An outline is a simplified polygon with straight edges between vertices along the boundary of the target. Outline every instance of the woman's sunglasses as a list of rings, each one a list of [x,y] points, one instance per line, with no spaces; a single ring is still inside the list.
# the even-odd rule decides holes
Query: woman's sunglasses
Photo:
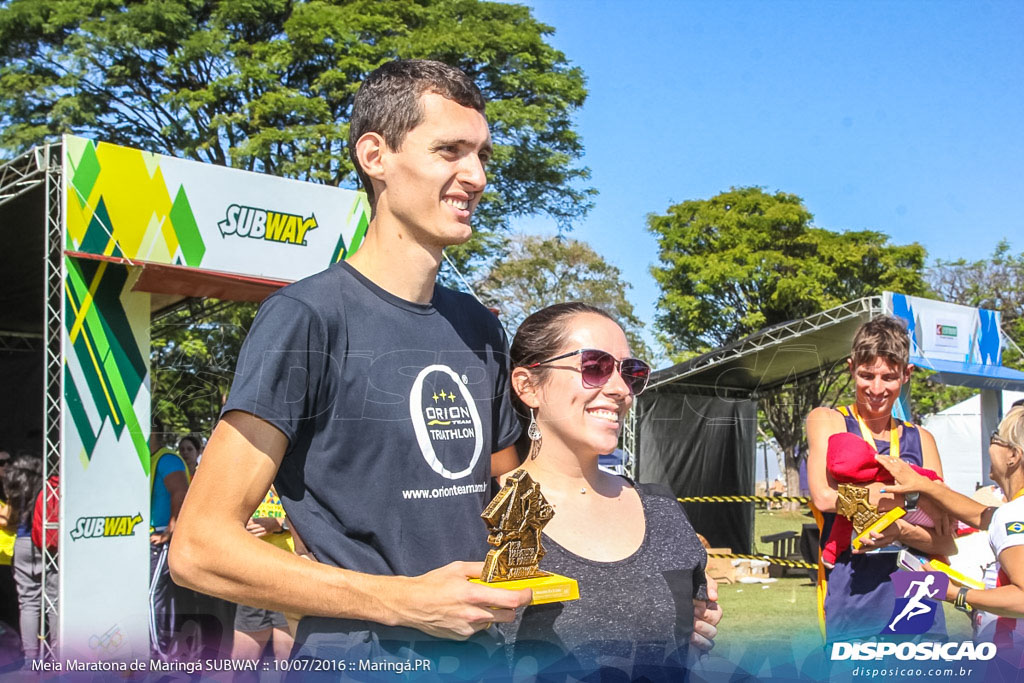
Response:
[[[646,387],[650,377],[651,367],[643,361],[635,358],[615,359],[609,352],[593,349],[581,349],[528,365],[530,369],[549,363],[577,355],[581,356],[580,370],[583,386],[587,388],[599,388],[607,383],[613,373],[617,370],[632,395],[639,395]]]
[[[994,445],[1001,446],[1007,448],[1014,449],[1014,446],[1000,436],[998,430],[993,431],[990,437],[990,445]]]

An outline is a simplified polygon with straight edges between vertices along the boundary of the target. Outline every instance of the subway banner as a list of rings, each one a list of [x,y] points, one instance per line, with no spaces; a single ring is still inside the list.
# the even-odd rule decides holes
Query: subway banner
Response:
[[[193,272],[225,276],[229,294],[232,275],[286,282],[313,274],[346,257],[358,247],[368,226],[369,208],[362,193],[168,157],[66,135],[63,146],[64,286],[64,339],[59,624],[60,656],[95,661],[147,661],[150,653],[150,410],[151,392],[149,332],[152,296],[137,285],[150,264],[162,266],[174,277]]]

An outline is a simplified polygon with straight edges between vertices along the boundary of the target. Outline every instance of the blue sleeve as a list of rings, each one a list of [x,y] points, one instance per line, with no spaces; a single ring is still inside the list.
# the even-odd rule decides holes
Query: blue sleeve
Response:
[[[316,400],[324,370],[328,365],[325,329],[321,317],[305,303],[279,293],[267,299],[261,307],[240,352],[236,375],[222,415],[234,409],[250,413],[276,426],[287,438],[292,445],[303,422],[315,418]]]
[[[165,477],[174,472],[185,471],[185,467],[181,459],[175,455],[165,453],[160,459],[157,464],[156,477],[157,481],[163,482]]]

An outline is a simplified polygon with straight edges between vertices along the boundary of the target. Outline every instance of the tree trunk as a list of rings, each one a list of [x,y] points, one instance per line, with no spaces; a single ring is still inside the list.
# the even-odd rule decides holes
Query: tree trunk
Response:
[[[787,450],[785,456],[786,465],[785,470],[785,477],[787,490],[785,495],[795,497],[801,495],[800,478],[800,457],[799,444],[796,444]],[[801,503],[795,502],[786,503],[785,509],[793,511],[801,510]]]

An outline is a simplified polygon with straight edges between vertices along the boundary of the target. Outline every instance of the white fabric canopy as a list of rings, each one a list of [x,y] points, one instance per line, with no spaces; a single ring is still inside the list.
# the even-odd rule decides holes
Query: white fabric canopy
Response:
[[[966,495],[971,495],[983,481],[982,463],[981,408],[980,393],[923,420],[923,426],[930,431],[935,438],[941,458],[945,480],[950,487]],[[1007,411],[1014,401],[1024,398],[1024,392],[1004,391],[1002,395],[1003,413]]]

